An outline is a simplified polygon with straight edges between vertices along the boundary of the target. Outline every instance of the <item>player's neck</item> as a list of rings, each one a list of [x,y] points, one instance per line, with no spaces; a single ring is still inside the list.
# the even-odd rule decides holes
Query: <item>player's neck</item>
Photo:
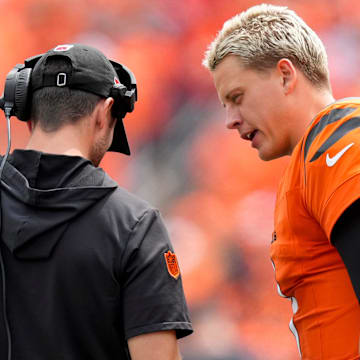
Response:
[[[320,90],[312,88],[309,88],[308,91],[302,91],[303,98],[297,98],[298,104],[303,104],[303,106],[297,106],[297,118],[296,122],[292,128],[291,149],[290,155],[295,147],[301,139],[305,133],[307,129],[318,113],[322,111],[327,106],[335,101],[332,94],[329,90]]]

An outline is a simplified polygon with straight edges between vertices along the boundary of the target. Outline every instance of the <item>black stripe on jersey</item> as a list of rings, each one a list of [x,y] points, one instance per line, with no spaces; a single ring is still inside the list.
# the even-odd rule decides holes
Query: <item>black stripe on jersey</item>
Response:
[[[341,119],[345,116],[351,113],[356,110],[356,108],[348,107],[339,109],[341,108],[334,109],[322,117],[318,123],[314,126],[308,135],[306,139],[304,153],[304,160],[306,160],[306,157],[309,149],[313,141],[318,134],[328,125],[337,121]]]
[[[315,161],[316,160],[326,151],[334,144],[345,135],[349,132],[359,127],[360,127],[360,117],[355,117],[348,120],[336,129],[327,140],[323,143],[319,149],[315,154],[310,161],[311,162]]]

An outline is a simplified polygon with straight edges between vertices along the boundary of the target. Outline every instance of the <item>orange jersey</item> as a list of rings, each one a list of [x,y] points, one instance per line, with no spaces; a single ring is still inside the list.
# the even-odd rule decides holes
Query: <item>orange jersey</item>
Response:
[[[294,315],[289,325],[296,338],[302,359],[311,360],[349,360],[360,359],[359,345],[360,331],[360,307],[346,268],[337,250],[330,242],[331,232],[336,222],[347,207],[360,197],[360,98],[342,100],[332,104],[317,115],[302,139],[293,151],[292,157],[278,190],[275,212],[275,229],[271,246],[271,256],[274,267],[280,295],[291,298]]]

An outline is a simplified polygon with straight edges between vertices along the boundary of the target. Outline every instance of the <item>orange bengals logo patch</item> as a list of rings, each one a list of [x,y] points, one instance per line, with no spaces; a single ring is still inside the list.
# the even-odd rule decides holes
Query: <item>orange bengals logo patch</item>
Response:
[[[178,279],[179,275],[180,275],[180,271],[176,256],[176,255],[169,250],[166,254],[165,252],[164,255],[167,267],[169,273],[173,278]]]

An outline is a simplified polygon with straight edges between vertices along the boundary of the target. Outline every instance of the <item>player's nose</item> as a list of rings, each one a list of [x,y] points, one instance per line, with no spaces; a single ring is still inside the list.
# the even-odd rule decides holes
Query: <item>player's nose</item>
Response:
[[[234,111],[233,109],[229,108],[227,108],[226,111],[226,127],[229,129],[237,129],[242,123],[243,122],[241,117],[238,111]]]

